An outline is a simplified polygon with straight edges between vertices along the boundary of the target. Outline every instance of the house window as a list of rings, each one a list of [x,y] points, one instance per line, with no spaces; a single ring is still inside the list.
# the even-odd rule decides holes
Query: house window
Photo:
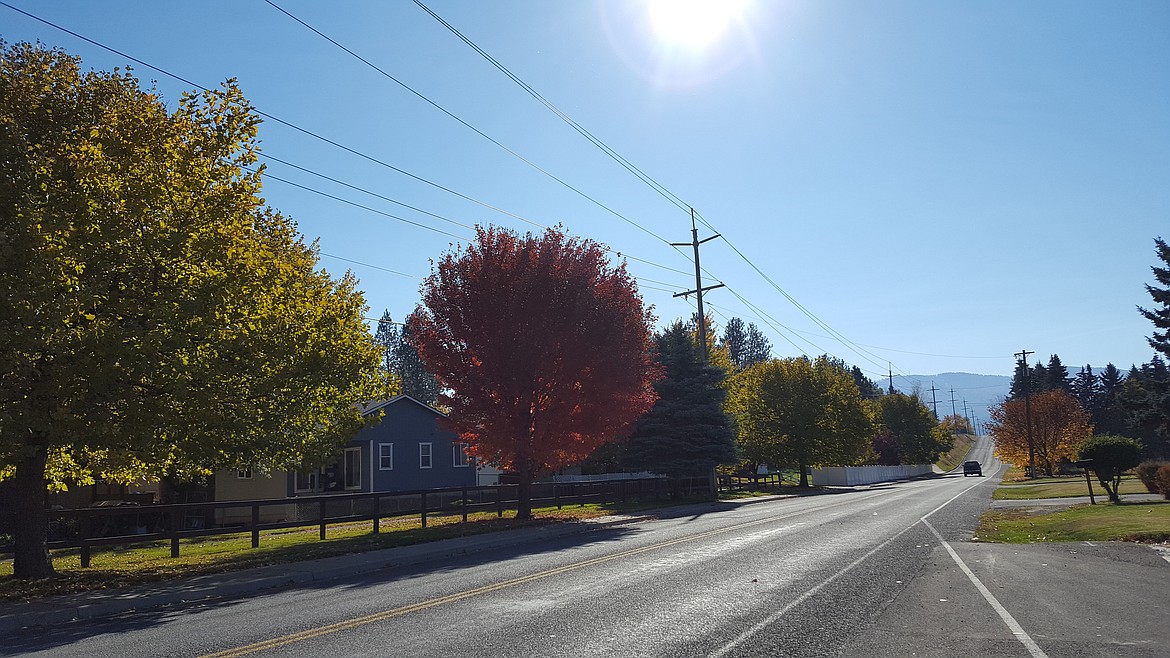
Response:
[[[470,461],[466,449],[467,445],[462,443],[453,443],[452,445],[453,463],[454,467],[468,467]]]
[[[242,469],[237,470],[237,479],[245,480],[249,480],[253,479],[252,468],[249,466]]]
[[[432,468],[432,443],[419,443],[419,469],[428,469]]]
[[[361,487],[361,447],[347,448],[344,454],[344,488],[348,490],[359,490]]]
[[[379,445],[379,470],[393,470],[393,443],[383,443]]]

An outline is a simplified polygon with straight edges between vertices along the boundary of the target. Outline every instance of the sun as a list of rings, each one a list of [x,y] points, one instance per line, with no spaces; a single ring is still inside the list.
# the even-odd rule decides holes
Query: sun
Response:
[[[646,6],[649,19],[655,33],[662,42],[675,46],[696,50],[703,50],[718,40],[733,22],[740,18],[749,0],[647,0]]]

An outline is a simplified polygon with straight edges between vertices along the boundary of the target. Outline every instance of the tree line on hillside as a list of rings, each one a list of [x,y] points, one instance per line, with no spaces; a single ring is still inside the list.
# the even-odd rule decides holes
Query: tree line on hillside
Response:
[[[1138,308],[1140,313],[1154,324],[1155,332],[1146,340],[1156,352],[1147,363],[1133,365],[1125,375],[1110,362],[1098,374],[1087,364],[1072,377],[1058,355],[1052,353],[1046,365],[1039,362],[1028,368],[1022,361],[1017,364],[1008,398],[991,409],[989,428],[995,440],[997,453],[1003,460],[1019,465],[1035,464],[1037,474],[1054,475],[1064,463],[1091,455],[1099,470],[1098,478],[1114,500],[1120,471],[1135,466],[1142,457],[1153,460],[1170,458],[1170,375],[1165,360],[1170,354],[1167,330],[1170,326],[1170,266],[1154,266],[1155,285],[1145,285],[1156,305],[1151,309]],[[1170,250],[1161,238],[1155,238],[1156,256],[1166,265],[1170,265]]]

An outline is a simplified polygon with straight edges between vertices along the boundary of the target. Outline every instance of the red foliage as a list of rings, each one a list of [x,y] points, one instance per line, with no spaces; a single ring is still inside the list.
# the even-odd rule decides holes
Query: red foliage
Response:
[[[478,227],[476,241],[445,256],[423,285],[423,301],[409,320],[413,341],[423,361],[446,390],[438,402],[450,408],[448,425],[467,442],[474,457],[519,473],[523,483],[542,469],[564,467],[578,462],[602,444],[625,436],[639,417],[653,406],[656,398],[652,385],[658,374],[649,352],[653,321],[624,265],[610,268],[602,247],[593,241],[568,237],[560,229],[549,229],[541,236],[520,236],[506,229]]]

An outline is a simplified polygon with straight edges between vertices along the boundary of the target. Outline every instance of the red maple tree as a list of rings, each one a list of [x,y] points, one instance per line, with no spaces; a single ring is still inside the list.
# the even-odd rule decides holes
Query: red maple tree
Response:
[[[558,228],[547,229],[542,236],[520,235],[507,229],[478,227],[475,241],[446,255],[423,284],[423,301],[408,320],[413,342],[425,364],[446,389],[438,402],[450,408],[447,424],[469,447],[468,452],[478,459],[516,472],[519,477],[519,518],[531,517],[530,484],[539,471],[574,465],[602,444],[625,437],[637,419],[652,407],[656,398],[652,385],[659,372],[649,353],[654,316],[646,309],[624,264],[612,268],[601,245],[590,240],[570,237]]]

